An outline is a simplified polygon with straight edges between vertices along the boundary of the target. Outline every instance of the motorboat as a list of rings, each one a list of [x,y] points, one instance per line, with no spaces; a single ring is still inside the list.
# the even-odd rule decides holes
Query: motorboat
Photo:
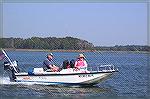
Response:
[[[11,61],[7,62],[4,62],[4,70],[9,71],[10,75],[10,80],[14,82],[25,83],[23,82],[28,83],[42,84],[51,85],[95,85],[108,78],[113,74],[116,72],[118,72],[118,69],[113,65],[112,64],[108,65],[104,65],[88,67],[88,69],[84,70],[73,68],[61,69],[60,71],[56,72],[46,71],[42,69],[44,68],[31,68],[26,72],[19,72],[18,66],[16,61],[11,62]],[[6,57],[10,60],[6,53],[4,52]]]
[[[5,70],[7,70],[11,71],[10,78],[11,81],[18,82],[26,82],[32,83],[30,82],[37,84],[56,85],[61,85],[59,84],[66,85],[93,85],[97,84],[106,79],[116,72],[118,72],[118,69],[116,69],[115,70],[114,65],[102,65],[98,67],[96,66],[89,69],[90,70],[79,70],[75,68],[62,69],[62,70],[58,72],[54,72],[44,71],[43,68],[32,68],[32,71],[31,69],[27,72],[20,72],[16,73],[14,69],[12,69],[11,65],[5,63],[4,65]],[[16,69],[17,71],[17,67],[15,67]],[[91,69],[93,70],[91,71],[90,69]]]

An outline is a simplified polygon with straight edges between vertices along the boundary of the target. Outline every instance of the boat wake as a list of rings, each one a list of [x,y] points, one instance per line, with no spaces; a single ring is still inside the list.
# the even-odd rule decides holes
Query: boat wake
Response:
[[[5,84],[10,84],[11,83],[9,77],[0,77],[0,85]]]
[[[10,81],[10,78],[8,77],[0,77],[1,81],[0,79],[0,85],[21,85],[19,84],[26,85],[33,85],[38,83],[30,82],[14,82]]]

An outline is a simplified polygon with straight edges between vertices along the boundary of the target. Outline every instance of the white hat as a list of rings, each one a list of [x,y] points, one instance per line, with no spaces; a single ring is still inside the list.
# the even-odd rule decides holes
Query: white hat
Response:
[[[79,54],[78,58],[82,58],[80,57],[84,58],[86,57],[82,54]]]

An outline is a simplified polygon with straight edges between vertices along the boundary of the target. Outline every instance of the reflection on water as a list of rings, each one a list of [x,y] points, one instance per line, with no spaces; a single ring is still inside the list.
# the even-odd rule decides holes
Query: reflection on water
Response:
[[[111,92],[111,89],[105,88],[101,88],[97,86],[80,87],[74,86],[56,86],[52,85],[54,86],[37,85],[29,85],[17,84],[19,85],[15,84],[17,85],[1,85],[0,87],[3,88],[2,95],[7,96],[11,96],[13,91],[13,96],[34,96],[32,95],[43,97],[49,96],[53,97],[66,96],[74,96],[78,97],[83,96],[88,96],[107,93],[107,92]],[[3,92],[7,92],[8,93],[3,93]],[[12,90],[9,90],[10,89]]]
[[[81,96],[84,95],[82,96],[86,95],[90,95],[102,93],[107,91],[111,91],[108,89],[107,89],[96,87],[72,87],[58,86],[41,86],[35,85],[31,87],[31,89],[37,91],[37,90],[40,91],[45,91],[43,92],[48,93],[48,95],[56,96],[61,95],[65,96],[76,95],[77,94]]]

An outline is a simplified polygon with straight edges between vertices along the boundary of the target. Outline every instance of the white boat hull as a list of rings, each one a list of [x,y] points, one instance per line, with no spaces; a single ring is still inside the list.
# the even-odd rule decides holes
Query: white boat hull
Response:
[[[67,74],[57,73],[47,73],[43,74],[29,75],[26,73],[19,73],[15,74],[16,77],[15,81],[18,82],[30,82],[46,84],[50,85],[55,84],[72,84],[87,85],[93,85],[98,83],[110,76],[113,72],[112,71],[110,72],[100,72],[84,73],[71,73]]]

